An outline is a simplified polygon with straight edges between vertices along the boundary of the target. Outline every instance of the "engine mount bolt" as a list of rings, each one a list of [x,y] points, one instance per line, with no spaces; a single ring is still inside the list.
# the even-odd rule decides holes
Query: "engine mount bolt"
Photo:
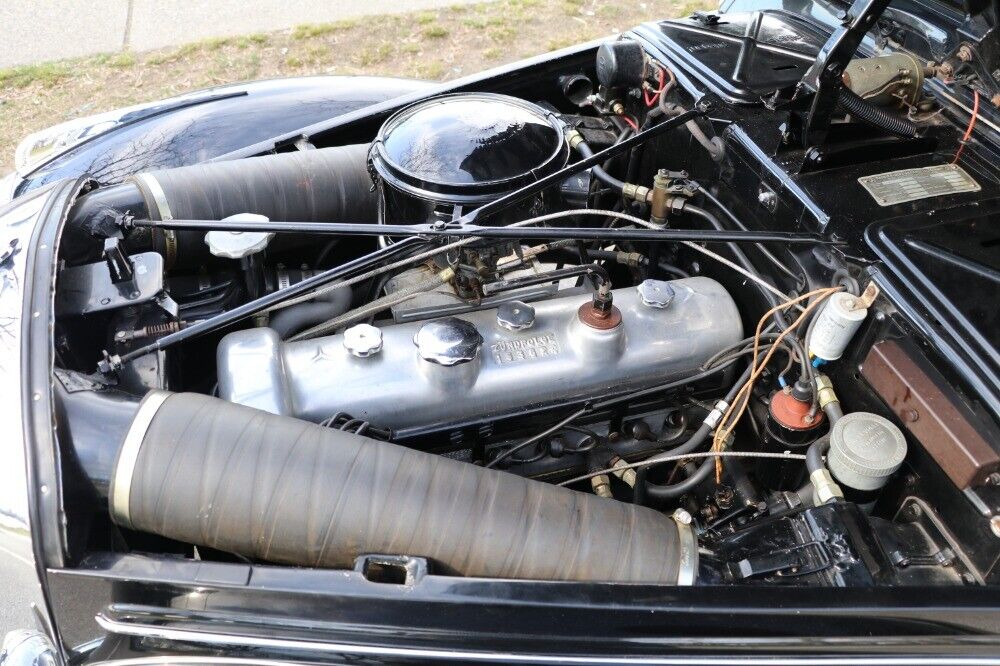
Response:
[[[360,358],[372,356],[380,352],[383,346],[383,339],[382,332],[379,328],[366,324],[358,324],[345,330],[343,336],[343,345],[351,355]]]

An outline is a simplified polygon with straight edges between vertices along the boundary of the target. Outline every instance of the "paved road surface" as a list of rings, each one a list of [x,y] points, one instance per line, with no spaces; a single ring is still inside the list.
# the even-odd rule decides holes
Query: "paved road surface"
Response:
[[[376,22],[377,15],[468,3],[474,0],[256,0],[211,0],[105,0],[97,4],[78,0],[0,0],[0,68],[129,49],[140,51],[176,45],[213,37],[221,37],[285,29],[303,23],[320,23],[371,15]]]

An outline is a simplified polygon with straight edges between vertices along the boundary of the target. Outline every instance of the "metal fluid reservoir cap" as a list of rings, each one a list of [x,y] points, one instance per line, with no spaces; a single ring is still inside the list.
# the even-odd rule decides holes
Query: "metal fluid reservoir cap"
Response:
[[[531,306],[523,302],[515,300],[501,304],[497,310],[497,322],[500,327],[512,331],[524,330],[533,326],[535,321],[535,309]]]
[[[636,287],[642,303],[648,307],[657,308],[667,308],[673,300],[675,293],[673,287],[665,281],[646,279]]]
[[[446,366],[451,366],[474,360],[483,342],[483,338],[474,325],[467,321],[452,317],[425,323],[415,334],[414,343],[417,347],[420,357],[429,362]]]
[[[490,199],[554,172],[566,164],[569,150],[559,122],[553,114],[534,104],[510,96],[487,93],[463,93],[432,98],[406,107],[387,120],[380,130],[372,147],[371,162],[379,176],[395,186],[413,193],[423,192],[438,195],[430,198],[451,201],[473,201],[479,198]]]
[[[831,431],[827,466],[837,481],[851,488],[864,491],[876,490],[882,487],[900,467],[906,455],[907,449],[905,437],[898,427],[883,417],[868,412],[854,412],[841,417],[834,425]]]
[[[224,231],[216,230],[207,232],[205,236],[205,242],[209,245],[210,251],[214,256],[233,259],[239,259],[263,251],[275,234],[271,232],[256,232]],[[248,213],[241,213],[224,218],[223,221],[268,222],[269,218],[263,215]]]
[[[343,334],[343,344],[350,354],[356,357],[363,358],[377,354],[383,348],[383,337],[382,332],[379,328],[366,324],[358,324],[345,330]]]

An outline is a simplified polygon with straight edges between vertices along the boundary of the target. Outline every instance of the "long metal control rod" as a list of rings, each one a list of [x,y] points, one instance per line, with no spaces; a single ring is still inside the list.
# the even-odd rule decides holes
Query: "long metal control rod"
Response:
[[[456,221],[462,225],[469,225],[502,211],[553,186],[561,183],[567,178],[624,153],[641,144],[668,131],[684,125],[690,120],[705,114],[704,110],[694,109],[654,125],[591,156],[569,165],[558,171],[464,214]]]
[[[746,243],[775,242],[795,244],[837,244],[820,234],[810,233],[765,231],[666,229],[657,230],[645,229],[574,227],[525,227],[462,225],[433,225],[427,224],[405,225],[311,222],[212,220],[175,220],[166,221],[152,220],[132,220],[132,226],[140,227],[179,230],[296,233],[330,235],[465,238],[470,237],[512,239],[563,239],[617,242],[625,241],[642,242],[741,242]]]
[[[104,361],[99,367],[99,371],[106,372],[116,369],[121,364],[201,335],[216,331],[236,322],[253,316],[274,305],[306,293],[337,280],[345,278],[369,268],[385,260],[393,258],[423,246],[425,242],[415,237],[411,237],[357,258],[285,288],[276,291],[178,331],[167,335],[139,348],[133,350],[112,361]]]

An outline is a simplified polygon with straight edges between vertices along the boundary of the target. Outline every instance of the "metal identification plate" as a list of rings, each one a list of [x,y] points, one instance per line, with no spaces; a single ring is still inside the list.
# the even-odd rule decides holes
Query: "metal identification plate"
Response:
[[[976,192],[981,190],[981,186],[965,171],[959,165],[949,164],[895,171],[858,178],[858,182],[866,189],[880,206],[888,206],[928,198],[967,192]]]

